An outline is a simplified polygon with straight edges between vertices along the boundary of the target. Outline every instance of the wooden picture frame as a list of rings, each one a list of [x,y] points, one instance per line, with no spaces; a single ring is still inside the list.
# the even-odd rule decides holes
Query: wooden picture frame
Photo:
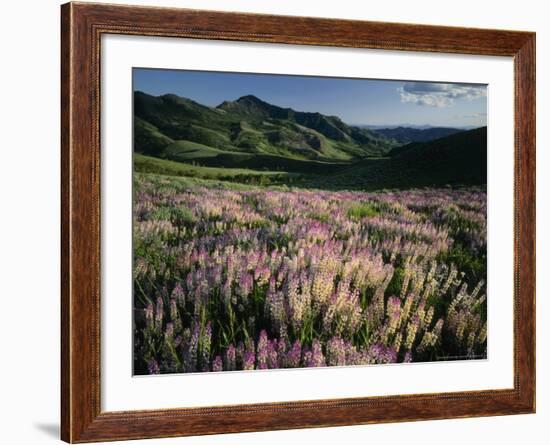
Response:
[[[61,239],[61,438],[70,443],[346,425],[530,413],[535,412],[535,33],[523,32],[281,16],[83,3],[69,3],[62,6],[61,89],[62,118]],[[100,107],[100,39],[103,34],[182,37],[188,38],[432,52],[508,56],[514,59],[515,85],[514,300],[514,389],[324,400],[123,412],[102,412],[100,401]]]

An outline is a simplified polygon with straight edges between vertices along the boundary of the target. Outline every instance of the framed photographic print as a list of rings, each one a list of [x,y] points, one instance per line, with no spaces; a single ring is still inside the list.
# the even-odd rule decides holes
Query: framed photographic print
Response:
[[[534,33],[145,7],[71,3],[62,6],[62,438],[69,443],[526,413],[535,411],[535,37]]]

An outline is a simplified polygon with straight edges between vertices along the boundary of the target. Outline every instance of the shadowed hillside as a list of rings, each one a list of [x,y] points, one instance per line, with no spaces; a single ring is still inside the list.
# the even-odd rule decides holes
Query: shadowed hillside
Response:
[[[339,171],[330,179],[340,188],[361,188],[365,189],[417,187],[455,185],[481,185],[487,183],[487,128],[483,127],[474,130],[466,131],[428,142],[420,143],[413,143],[395,149],[390,153],[391,157],[376,159],[366,159]]]

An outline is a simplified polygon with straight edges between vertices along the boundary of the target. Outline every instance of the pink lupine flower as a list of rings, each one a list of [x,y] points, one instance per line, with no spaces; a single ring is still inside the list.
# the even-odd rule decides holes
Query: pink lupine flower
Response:
[[[225,361],[225,365],[226,369],[227,370],[231,371],[236,370],[236,350],[232,343],[231,345],[229,345],[226,351]]]
[[[253,351],[246,351],[244,354],[243,370],[253,370],[255,365],[255,355]]]
[[[397,353],[392,347],[388,347],[384,345],[380,344],[374,344],[370,346],[368,353],[371,359],[375,363],[395,363],[397,360]]]
[[[274,338],[273,340],[269,341],[268,345],[267,362],[268,368],[273,369],[278,368],[278,359],[277,346],[277,342]]]
[[[299,340],[296,340],[293,344],[291,348],[287,353],[285,359],[285,367],[292,368],[299,367],[301,359],[301,344]]]
[[[252,275],[248,273],[243,273],[240,278],[239,281],[239,290],[240,294],[246,302],[246,299],[249,295],[251,292],[253,287],[254,279]]]
[[[172,339],[174,334],[174,326],[172,322],[168,322],[165,329],[165,338],[168,339]]]
[[[153,306],[150,302],[145,309],[145,314],[146,326],[151,328],[153,327],[154,319],[154,311]]]
[[[318,339],[313,340],[313,341],[311,350],[306,352],[304,360],[306,367],[319,367],[326,366],[326,362],[322,350],[321,344]]]
[[[180,283],[177,283],[172,292],[171,297],[174,299],[181,305],[185,304],[185,296],[183,288]]]
[[[285,359],[286,355],[287,347],[285,340],[281,338],[276,344],[276,349],[278,361],[278,368],[281,368],[285,366]]]
[[[268,369],[269,349],[270,344],[265,330],[261,330],[260,337],[258,341],[257,348],[257,365],[258,369]]]
[[[389,332],[392,333],[396,330],[399,324],[401,317],[401,301],[397,296],[392,296],[388,299],[387,306],[387,315],[389,318]]]
[[[346,350],[344,342],[342,338],[338,337],[334,337],[328,341],[327,346],[327,362],[329,366],[342,366],[346,364]]]
[[[184,369],[190,372],[196,371],[197,367],[197,359],[199,343],[200,331],[200,327],[198,323],[196,323],[193,329],[193,332],[190,339],[187,353],[184,357]]]

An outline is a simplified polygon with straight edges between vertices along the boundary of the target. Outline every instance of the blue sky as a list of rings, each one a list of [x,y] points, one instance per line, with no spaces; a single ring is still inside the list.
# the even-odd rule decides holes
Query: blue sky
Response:
[[[154,95],[171,93],[188,98],[208,106],[216,106],[225,100],[235,100],[244,95],[252,94],[269,103],[302,111],[309,111],[338,116],[348,124],[383,125],[395,125],[404,124],[460,127],[486,125],[487,98],[485,85],[415,82],[299,76],[232,73],[134,68],[134,89]]]

